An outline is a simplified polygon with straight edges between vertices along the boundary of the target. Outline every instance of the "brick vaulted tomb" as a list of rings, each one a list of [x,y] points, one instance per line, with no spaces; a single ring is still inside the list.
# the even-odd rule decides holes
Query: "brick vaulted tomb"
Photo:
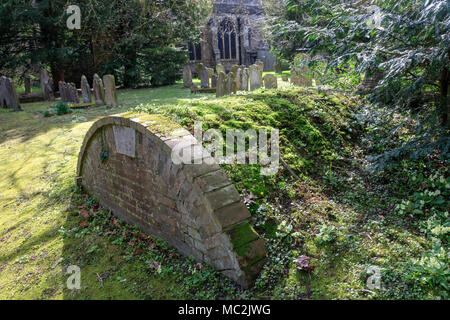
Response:
[[[266,252],[264,242],[251,226],[248,221],[250,214],[232,183],[214,161],[198,164],[179,164],[171,159],[172,150],[182,143],[201,147],[190,133],[178,125],[161,116],[138,113],[128,113],[117,116],[109,116],[96,121],[86,135],[79,155],[77,173],[77,182],[89,193],[98,198],[102,205],[127,222],[139,226],[145,233],[165,239],[185,256],[192,255],[196,260],[213,266],[245,288],[252,285],[264,263]],[[201,149],[204,155],[206,150]]]

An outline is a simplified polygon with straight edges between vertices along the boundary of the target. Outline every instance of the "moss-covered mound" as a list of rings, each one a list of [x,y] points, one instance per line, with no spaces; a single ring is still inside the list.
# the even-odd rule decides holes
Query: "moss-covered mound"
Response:
[[[319,92],[313,89],[299,88],[290,88],[283,90],[262,90],[245,95],[230,96],[223,98],[206,100],[181,102],[172,107],[140,106],[136,110],[161,113],[172,117],[184,126],[192,130],[194,121],[203,121],[203,131],[212,128],[221,130],[225,134],[226,129],[280,129],[280,150],[283,158],[298,175],[318,174],[322,166],[351,157],[354,143],[361,131],[353,114],[361,105],[360,101],[353,96],[347,96],[331,92]]]

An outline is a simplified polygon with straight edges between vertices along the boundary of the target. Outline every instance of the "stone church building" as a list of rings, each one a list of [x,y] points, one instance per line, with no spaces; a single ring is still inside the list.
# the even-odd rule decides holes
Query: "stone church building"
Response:
[[[266,71],[273,70],[275,62],[275,57],[270,53],[268,45],[264,42],[262,31],[264,15],[264,11],[262,5],[263,0],[214,0],[212,15],[204,29],[199,43],[188,43],[189,55],[189,63],[193,74],[197,74],[197,67],[198,63],[203,63],[206,67],[214,68],[219,63],[223,65],[228,73],[232,66],[236,64],[249,66],[259,59],[263,61],[265,66]]]

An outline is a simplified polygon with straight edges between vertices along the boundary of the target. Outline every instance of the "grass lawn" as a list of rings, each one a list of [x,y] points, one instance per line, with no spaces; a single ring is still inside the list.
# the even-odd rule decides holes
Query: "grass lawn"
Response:
[[[413,286],[397,276],[408,259],[419,256],[429,245],[425,237],[401,218],[390,216],[393,205],[402,194],[392,194],[391,186],[363,172],[365,150],[359,137],[364,131],[353,115],[362,105],[356,98],[290,88],[280,80],[280,90],[265,90],[216,99],[214,94],[192,94],[180,84],[159,88],[118,91],[120,108],[95,107],[77,110],[70,114],[45,118],[41,114],[55,103],[50,102],[23,104],[23,112],[0,111],[0,299],[166,299],[189,298],[198,299],[271,297],[280,298],[387,298],[408,296],[433,297],[433,290],[426,286]],[[284,169],[274,179],[257,176],[258,168],[251,166],[223,166],[225,170],[243,196],[253,195],[253,202],[249,206],[253,224],[266,240],[270,257],[254,288],[250,290],[242,290],[212,269],[180,256],[162,241],[141,235],[135,228],[117,222],[90,197],[77,190],[74,183],[78,153],[85,134],[94,121],[106,115],[117,114],[137,106],[140,111],[162,113],[190,129],[195,118],[203,121],[206,127],[226,128],[279,127],[283,157],[301,179],[297,181]],[[368,267],[374,265],[384,268],[385,290],[367,290]],[[71,264],[81,267],[81,290],[68,290],[66,270]],[[298,271],[291,261],[299,255],[308,255],[316,269],[312,272]]]

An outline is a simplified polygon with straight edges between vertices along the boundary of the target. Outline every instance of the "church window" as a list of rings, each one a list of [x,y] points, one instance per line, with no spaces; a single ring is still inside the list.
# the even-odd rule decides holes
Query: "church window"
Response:
[[[228,19],[224,19],[221,23],[219,27],[218,34],[218,46],[220,53],[220,59],[236,59],[237,55],[236,40],[236,34],[235,25]]]
[[[189,59],[192,61],[201,60],[201,47],[200,43],[194,44],[191,42],[189,42],[188,50],[189,52]]]

